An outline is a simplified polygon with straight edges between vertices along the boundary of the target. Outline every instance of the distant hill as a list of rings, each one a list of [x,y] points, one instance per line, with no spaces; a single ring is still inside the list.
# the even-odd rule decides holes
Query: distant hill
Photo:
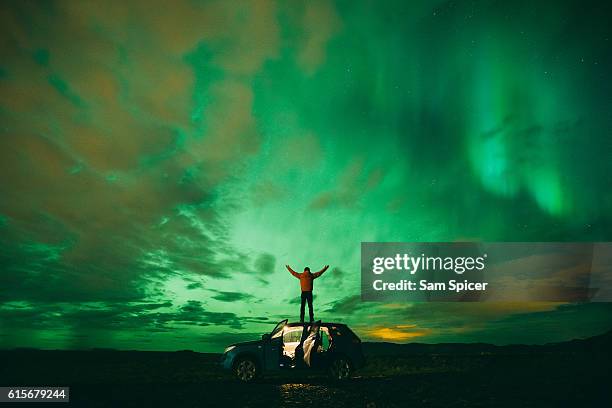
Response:
[[[385,342],[366,342],[362,343],[363,349],[365,354],[371,356],[392,356],[409,355],[432,354],[507,354],[541,352],[561,352],[604,351],[608,350],[612,352],[612,330],[603,334],[584,339],[575,339],[570,341],[540,345],[504,345],[500,346],[486,343],[441,343],[437,344],[415,343],[400,344]]]
[[[436,344],[418,343],[410,343],[402,344],[386,342],[363,342],[362,346],[365,354],[369,356],[395,356],[441,354],[467,355],[484,354],[504,354],[552,352],[575,352],[612,351],[612,330],[603,334],[583,339],[575,339],[570,341],[540,345],[525,345],[519,344],[502,346],[485,343],[440,343]],[[0,350],[0,352],[16,352],[30,354],[46,354],[50,352],[75,356],[96,356],[103,355],[109,358],[122,358],[127,355],[131,357],[148,358],[153,355],[164,357],[178,356],[185,359],[200,358],[216,360],[221,353],[200,353],[189,350],[171,351],[154,351],[120,350],[108,348],[94,348],[86,350],[44,350],[32,348],[21,347],[7,350]]]

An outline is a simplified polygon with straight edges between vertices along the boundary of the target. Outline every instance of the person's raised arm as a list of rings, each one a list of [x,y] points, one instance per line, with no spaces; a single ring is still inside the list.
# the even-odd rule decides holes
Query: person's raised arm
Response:
[[[324,268],[317,272],[313,274],[313,278],[316,278],[322,275],[329,267],[329,265],[326,265]]]
[[[286,265],[286,267],[291,274],[297,278],[299,278],[299,273],[298,273],[292,269],[289,265]]]

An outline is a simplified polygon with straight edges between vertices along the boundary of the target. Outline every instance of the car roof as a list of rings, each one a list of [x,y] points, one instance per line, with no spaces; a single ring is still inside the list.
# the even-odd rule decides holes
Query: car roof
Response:
[[[346,327],[346,324],[340,323],[326,322],[322,322],[320,325],[324,327],[328,327],[332,326],[339,327]],[[306,325],[310,325],[312,323],[308,322],[303,323],[301,322],[290,322],[286,324],[286,326],[293,327],[298,327]]]

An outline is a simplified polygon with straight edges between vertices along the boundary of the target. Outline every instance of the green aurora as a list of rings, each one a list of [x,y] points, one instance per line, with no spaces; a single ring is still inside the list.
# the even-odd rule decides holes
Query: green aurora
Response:
[[[366,340],[441,342],[541,343],[594,335],[612,328],[611,304],[509,303],[470,304],[444,303],[377,304],[360,301],[360,241],[612,241],[612,92],[611,27],[603,5],[574,1],[454,1],[392,2],[358,1],[251,2],[186,0],[169,2],[3,1],[0,17],[0,348],[20,347],[63,348],[109,347],[127,349],[220,351],[227,343],[257,336],[283,317],[298,317],[299,285],[283,267],[333,267],[315,283],[315,313],[320,319],[347,322]]]

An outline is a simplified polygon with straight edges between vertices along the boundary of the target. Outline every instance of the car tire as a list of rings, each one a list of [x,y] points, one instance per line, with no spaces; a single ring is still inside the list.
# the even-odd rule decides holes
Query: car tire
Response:
[[[337,356],[331,363],[329,369],[329,373],[330,377],[334,380],[339,381],[345,380],[351,377],[352,371],[352,367],[351,363],[347,357],[341,356]]]
[[[238,360],[234,365],[233,372],[236,378],[243,382],[251,382],[255,380],[259,375],[259,367],[257,363],[253,358],[249,357],[243,357]]]

